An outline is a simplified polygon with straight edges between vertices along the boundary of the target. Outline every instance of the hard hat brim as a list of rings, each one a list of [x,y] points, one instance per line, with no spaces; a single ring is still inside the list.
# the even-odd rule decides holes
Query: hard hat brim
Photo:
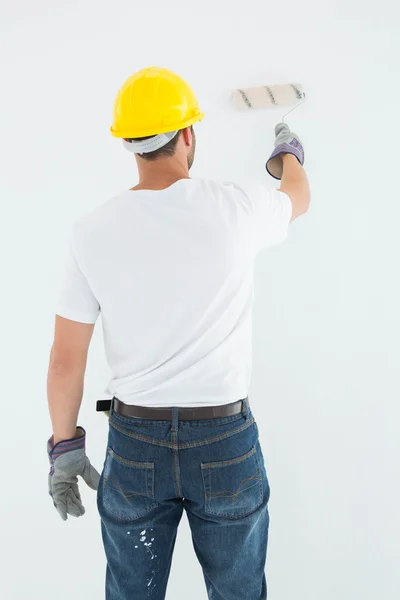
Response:
[[[113,130],[112,126],[110,127],[110,131],[113,136],[117,138],[138,138],[156,135],[173,131],[185,129],[185,128],[189,127],[195,123],[201,121],[204,117],[206,113],[200,113],[194,117],[182,123],[176,124],[169,124],[157,130],[152,129],[136,130],[129,130],[117,131]]]

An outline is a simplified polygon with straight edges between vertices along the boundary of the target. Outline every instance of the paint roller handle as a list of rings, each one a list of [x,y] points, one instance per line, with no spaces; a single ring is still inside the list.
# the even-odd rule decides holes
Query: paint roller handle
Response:
[[[287,154],[293,154],[302,166],[304,163],[304,151],[303,146],[298,136],[290,131],[289,126],[285,123],[278,123],[275,128],[275,148],[272,154],[266,164],[266,169],[271,176],[277,179],[282,179],[283,168],[282,155]]]

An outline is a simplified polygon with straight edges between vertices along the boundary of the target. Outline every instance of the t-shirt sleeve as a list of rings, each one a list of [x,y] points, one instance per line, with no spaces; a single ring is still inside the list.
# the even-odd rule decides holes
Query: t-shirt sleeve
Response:
[[[286,239],[288,233],[288,229],[292,214],[292,204],[288,195],[278,190],[261,185],[250,187],[251,188],[241,189],[252,220],[252,225],[251,230],[254,236],[255,248],[257,253],[263,249],[263,248],[281,243]]]
[[[64,271],[62,275],[58,303],[56,307],[56,314],[67,319],[83,323],[94,324],[99,316],[100,310],[100,305],[91,289],[89,284],[78,263],[72,242],[71,242],[67,258],[65,262]]]

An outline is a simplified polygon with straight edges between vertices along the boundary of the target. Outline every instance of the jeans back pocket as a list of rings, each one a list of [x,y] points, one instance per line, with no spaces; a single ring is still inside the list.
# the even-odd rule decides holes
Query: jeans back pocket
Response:
[[[260,469],[255,446],[248,453],[240,457],[230,460],[201,464],[205,496],[205,512],[212,515],[233,519],[243,518],[254,512],[263,503],[262,469]]]
[[[144,516],[157,505],[154,494],[154,463],[146,462],[137,462],[126,459],[116,454],[112,449],[108,448],[107,455],[102,476],[102,503],[105,510],[121,522],[129,522],[140,518]]]

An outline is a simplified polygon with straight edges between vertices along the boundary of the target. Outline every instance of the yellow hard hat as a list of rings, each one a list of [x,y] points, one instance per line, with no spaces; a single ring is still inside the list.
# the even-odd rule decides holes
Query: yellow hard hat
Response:
[[[178,75],[167,69],[155,67],[151,67],[142,70],[129,77],[119,91],[114,104],[114,116],[113,123],[110,129],[113,136],[120,138],[137,138],[151,136],[183,129],[202,119],[204,115],[200,110],[195,94],[189,85]]]

